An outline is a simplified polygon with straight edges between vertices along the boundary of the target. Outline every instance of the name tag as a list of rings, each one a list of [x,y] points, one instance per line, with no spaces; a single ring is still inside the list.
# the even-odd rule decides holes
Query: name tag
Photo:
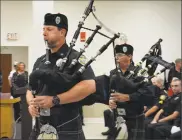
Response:
[[[50,116],[50,107],[49,109],[41,108],[40,109],[40,115],[43,116]]]
[[[117,108],[118,115],[126,115],[126,112],[124,108]]]

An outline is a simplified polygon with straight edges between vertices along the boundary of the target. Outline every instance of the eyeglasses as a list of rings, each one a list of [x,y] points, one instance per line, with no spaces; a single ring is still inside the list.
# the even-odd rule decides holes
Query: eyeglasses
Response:
[[[118,57],[126,56],[126,54],[121,53],[117,53],[115,57],[117,58]]]

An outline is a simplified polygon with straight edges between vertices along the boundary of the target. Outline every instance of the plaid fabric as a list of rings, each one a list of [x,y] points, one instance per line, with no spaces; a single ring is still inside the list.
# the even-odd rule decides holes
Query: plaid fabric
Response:
[[[128,140],[144,140],[145,133],[145,129],[144,118],[145,120],[143,113],[142,115],[132,118],[126,118],[126,123],[128,131]]]

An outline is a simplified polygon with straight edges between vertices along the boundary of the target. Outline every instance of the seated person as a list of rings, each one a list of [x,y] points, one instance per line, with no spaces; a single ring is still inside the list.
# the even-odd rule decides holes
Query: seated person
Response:
[[[181,122],[180,124],[181,120],[181,115],[179,115],[177,119],[175,119],[173,124],[172,125],[168,124],[162,125],[158,127],[154,130],[154,136],[153,136],[154,138],[160,140],[158,139],[162,140],[166,140],[166,138],[171,137],[168,139],[173,140],[181,140],[181,131],[180,126]]]
[[[157,129],[159,127],[166,125],[166,126],[171,125],[172,125],[174,120],[179,116],[181,108],[180,109],[181,105],[180,103],[181,99],[181,80],[177,79],[173,79],[171,83],[172,91],[173,89],[174,94],[173,96],[168,98],[166,102],[163,106],[162,109],[159,110],[150,124],[145,128],[146,132],[145,134],[146,136],[146,140],[149,139],[151,140],[156,139],[154,133],[155,135],[155,129]]]
[[[170,83],[172,81],[173,77],[178,77],[176,78],[181,79],[181,69],[182,65],[181,67],[182,61],[182,59],[180,58],[179,58],[175,60],[175,68],[170,70],[168,76],[168,82]]]
[[[170,138],[167,140],[181,140],[181,127],[177,132],[173,133],[171,133]],[[173,130],[173,127],[177,127],[175,126],[172,127]]]
[[[156,98],[154,106],[150,107],[147,107],[146,112],[145,110],[145,115],[146,119],[145,120],[145,124],[146,124],[150,123],[157,112],[161,107],[164,103],[166,98],[167,98],[167,94],[165,90],[163,90],[163,83],[164,83],[162,78],[158,77],[154,77],[153,79],[152,77],[152,81],[151,79],[153,85],[155,85],[161,89],[159,91],[155,91],[157,92],[156,94]]]
[[[167,87],[165,87],[167,91],[173,78],[174,77],[178,77],[176,78],[181,79],[181,74],[182,70],[181,72],[182,68],[182,65],[181,67],[182,61],[182,59],[180,58],[179,58],[175,60],[175,67],[169,71],[168,76],[168,81],[166,82],[168,82]],[[170,94],[169,96],[171,96]]]

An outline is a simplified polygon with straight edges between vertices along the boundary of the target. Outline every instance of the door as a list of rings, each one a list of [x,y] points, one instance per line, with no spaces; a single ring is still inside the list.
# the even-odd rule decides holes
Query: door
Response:
[[[0,70],[2,74],[2,83],[3,81],[2,88],[2,93],[10,93],[10,88],[9,84],[8,79],[9,74],[12,69],[12,54],[0,54]]]

